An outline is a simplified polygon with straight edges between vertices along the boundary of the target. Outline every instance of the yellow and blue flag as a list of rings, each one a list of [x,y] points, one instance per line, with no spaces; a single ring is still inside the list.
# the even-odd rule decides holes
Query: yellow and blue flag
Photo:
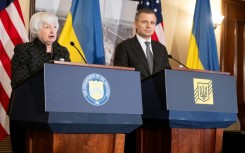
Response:
[[[214,29],[210,4],[210,0],[197,0],[196,2],[193,25],[192,32],[190,40],[190,44],[187,59],[186,66],[189,68],[204,70],[208,70],[219,71],[219,65],[217,51],[216,39],[215,38]]]
[[[58,41],[61,45],[66,47],[70,53],[70,57],[72,62],[81,62],[86,63],[81,56],[82,55],[89,64],[105,64],[105,57],[103,43],[102,25],[101,21],[100,8],[99,0],[72,0],[72,4],[65,23]],[[74,42],[72,43],[75,47],[69,43]],[[80,52],[79,54],[78,49]]]

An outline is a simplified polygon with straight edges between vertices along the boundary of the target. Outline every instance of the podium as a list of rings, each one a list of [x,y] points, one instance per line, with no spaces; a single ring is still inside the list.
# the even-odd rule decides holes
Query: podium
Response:
[[[236,87],[236,82],[235,77],[215,72],[167,69],[142,81],[143,118],[143,126],[137,130],[137,153],[187,153],[191,152],[196,153],[222,153],[222,146],[223,128],[225,128],[237,121],[237,110]]]
[[[91,153],[123,153],[124,149],[124,145],[125,133],[129,133],[142,125],[142,105],[140,73],[131,69],[98,65],[87,65],[63,62],[57,62],[55,63],[45,63],[44,68],[36,73],[26,81],[19,85],[14,91],[13,99],[10,112],[10,119],[15,122],[21,127],[25,128],[27,132],[27,147],[29,153],[60,153],[78,153],[82,152]]]

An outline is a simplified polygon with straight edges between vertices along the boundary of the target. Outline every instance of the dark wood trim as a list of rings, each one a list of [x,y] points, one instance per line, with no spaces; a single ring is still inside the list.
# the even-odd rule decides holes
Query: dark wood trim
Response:
[[[245,40],[244,36],[245,30],[245,1],[239,0],[222,0],[222,12],[225,17],[223,22],[221,36],[221,46],[220,55],[221,70],[224,72],[228,72],[232,75],[236,77],[237,83],[237,92],[238,112],[238,116],[240,123],[240,130],[245,130],[245,74],[245,47],[244,49],[245,44]]]

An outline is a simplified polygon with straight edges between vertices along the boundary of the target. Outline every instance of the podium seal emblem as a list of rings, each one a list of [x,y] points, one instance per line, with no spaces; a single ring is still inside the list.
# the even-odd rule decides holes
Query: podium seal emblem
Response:
[[[84,80],[82,84],[82,90],[84,97],[88,103],[89,103],[95,106],[100,106],[105,104],[108,100],[110,96],[110,86],[106,78],[99,74],[95,73],[88,75]]]
[[[207,104],[212,105],[214,104],[213,99],[213,89],[212,80],[206,79],[199,79],[195,78],[193,79],[194,83],[194,95],[195,103],[198,104]]]

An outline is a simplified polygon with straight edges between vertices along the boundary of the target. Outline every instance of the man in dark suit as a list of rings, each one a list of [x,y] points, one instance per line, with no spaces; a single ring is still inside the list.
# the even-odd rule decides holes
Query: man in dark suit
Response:
[[[147,9],[142,9],[138,11],[136,15],[134,24],[136,28],[136,35],[132,38],[125,40],[118,44],[115,50],[114,61],[114,65],[117,66],[134,67],[136,71],[140,71],[141,76],[141,80],[142,79],[149,77],[149,76],[166,68],[170,68],[170,66],[168,58],[168,53],[165,47],[165,46],[158,42],[151,40],[151,37],[155,30],[156,22],[157,19],[155,14],[153,10]],[[146,50],[147,52],[147,46],[145,43],[147,40],[150,44],[149,45],[151,53],[153,57],[153,66],[152,64],[153,69],[151,73],[150,69],[150,65],[148,63]]]
[[[153,74],[170,67],[168,57],[168,53],[164,45],[158,42],[151,40],[151,36],[152,36],[155,30],[156,22],[157,18],[153,10],[147,9],[142,9],[137,12],[134,23],[136,28],[136,35],[132,38],[126,40],[118,44],[115,51],[114,60],[114,65],[117,66],[134,67],[136,71],[140,71],[141,79],[145,79]],[[133,133],[126,134],[125,145],[125,153],[136,153],[136,131],[131,132]]]

